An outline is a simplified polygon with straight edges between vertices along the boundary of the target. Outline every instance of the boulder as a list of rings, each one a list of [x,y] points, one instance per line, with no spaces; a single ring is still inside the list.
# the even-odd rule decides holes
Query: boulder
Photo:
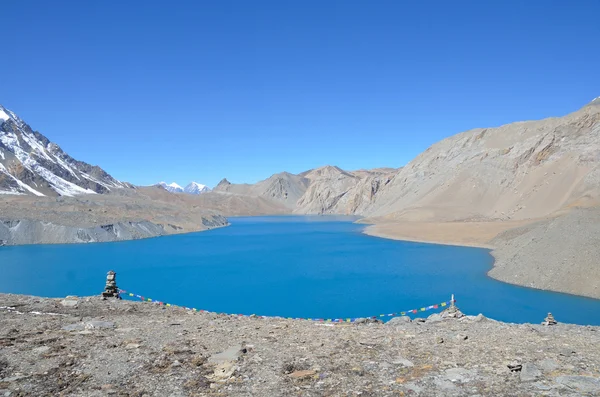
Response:
[[[227,362],[233,362],[238,360],[242,355],[246,353],[246,349],[239,345],[230,347],[221,353],[213,354],[210,358],[209,356],[208,362],[212,364],[219,364]]]
[[[542,375],[541,371],[533,364],[529,363],[524,363],[522,366],[520,373],[520,380],[523,382],[530,382],[535,381],[541,377]]]

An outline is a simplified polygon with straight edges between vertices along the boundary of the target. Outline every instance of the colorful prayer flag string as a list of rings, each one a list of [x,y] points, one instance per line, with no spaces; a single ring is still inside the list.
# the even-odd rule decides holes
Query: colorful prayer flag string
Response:
[[[386,314],[381,314],[378,316],[364,317],[367,318],[376,319],[379,317],[385,317],[404,316],[408,313],[416,314],[420,312],[437,309],[440,307],[445,307],[457,301],[453,300],[416,309]],[[192,312],[211,313],[206,310],[199,310],[195,308],[180,306],[148,298],[122,289],[118,292],[130,297],[139,299],[143,301],[152,303],[167,307],[178,307]],[[315,318],[294,318],[297,320],[304,320],[316,322],[339,323],[344,323],[342,322],[351,323],[355,322],[360,318],[335,318],[331,319]],[[242,317],[254,317],[266,319],[269,318],[277,318],[282,319],[285,317],[275,316],[258,316],[254,314],[250,315],[219,313],[221,314]],[[294,319],[291,317],[287,317],[287,319]]]

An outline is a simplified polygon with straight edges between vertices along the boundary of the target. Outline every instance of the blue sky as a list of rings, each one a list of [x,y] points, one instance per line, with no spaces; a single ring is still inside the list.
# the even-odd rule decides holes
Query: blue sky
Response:
[[[3,1],[1,19],[0,103],[12,110],[76,158],[99,165],[119,179],[146,185],[162,180],[184,184],[192,180],[214,186],[223,176],[234,182],[254,182],[280,171],[299,172],[329,163],[347,169],[402,166],[434,142],[464,130],[570,113],[600,95],[599,1],[353,1],[127,1]]]

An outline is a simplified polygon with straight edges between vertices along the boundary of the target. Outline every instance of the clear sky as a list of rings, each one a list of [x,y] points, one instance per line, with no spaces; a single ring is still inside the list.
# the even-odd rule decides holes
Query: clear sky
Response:
[[[76,158],[99,165],[118,179],[144,185],[164,180],[185,184],[193,180],[213,186],[224,176],[233,182],[254,182],[281,171],[299,172],[329,163],[347,169],[402,166],[434,142],[463,130],[570,113],[600,95],[600,0],[404,1],[328,1],[242,1],[101,1],[3,1],[0,10],[0,102]]]

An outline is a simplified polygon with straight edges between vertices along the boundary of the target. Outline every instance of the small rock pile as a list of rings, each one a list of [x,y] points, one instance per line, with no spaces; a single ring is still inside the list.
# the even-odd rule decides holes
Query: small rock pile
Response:
[[[105,289],[102,293],[102,297],[105,299],[111,297],[115,297],[120,299],[119,290],[116,284],[116,272],[115,272],[111,270],[107,274]]]
[[[552,314],[553,313],[548,313],[547,317],[546,317],[542,323],[542,325],[548,325],[546,326],[556,325],[557,323]]]

